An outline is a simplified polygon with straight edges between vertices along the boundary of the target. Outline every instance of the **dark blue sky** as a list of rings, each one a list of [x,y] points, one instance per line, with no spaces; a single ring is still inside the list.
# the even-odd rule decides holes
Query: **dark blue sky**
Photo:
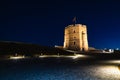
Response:
[[[67,25],[72,24],[72,20],[75,15],[77,18],[77,23],[83,24],[87,25],[88,30],[88,34],[89,46],[90,46],[98,48],[115,48],[120,47],[120,1],[116,0],[37,0],[39,1],[31,0],[25,1],[18,0],[14,0],[16,1],[8,0],[10,1],[3,2],[0,6],[0,40],[3,41],[14,41],[31,43],[49,46],[59,45],[63,45],[64,37],[64,29]]]

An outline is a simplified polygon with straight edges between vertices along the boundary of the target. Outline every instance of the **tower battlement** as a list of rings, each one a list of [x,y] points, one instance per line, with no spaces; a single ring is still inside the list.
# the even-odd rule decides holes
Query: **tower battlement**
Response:
[[[73,27],[74,26],[74,27],[78,26],[85,27],[86,29],[86,25],[79,24],[75,24],[75,25],[69,25],[66,27],[65,28]]]

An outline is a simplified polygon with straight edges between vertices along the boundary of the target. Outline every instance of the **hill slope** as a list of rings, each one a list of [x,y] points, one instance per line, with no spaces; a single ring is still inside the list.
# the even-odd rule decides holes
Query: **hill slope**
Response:
[[[31,55],[31,56],[36,54],[40,54],[43,53],[41,54],[52,55],[57,55],[59,53],[61,55],[65,54],[63,55],[70,55],[74,53],[67,52],[67,51],[52,47],[41,46],[39,45],[33,44],[29,44],[17,42],[0,42],[0,55],[13,55],[17,53],[18,54],[27,55]]]

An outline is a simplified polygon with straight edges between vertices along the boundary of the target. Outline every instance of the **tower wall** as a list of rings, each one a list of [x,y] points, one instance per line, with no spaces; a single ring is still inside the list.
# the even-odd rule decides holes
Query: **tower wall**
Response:
[[[64,48],[67,49],[79,51],[88,51],[88,46],[87,33],[87,29],[85,25],[77,24],[73,25],[70,25],[66,27],[65,27],[64,42]]]

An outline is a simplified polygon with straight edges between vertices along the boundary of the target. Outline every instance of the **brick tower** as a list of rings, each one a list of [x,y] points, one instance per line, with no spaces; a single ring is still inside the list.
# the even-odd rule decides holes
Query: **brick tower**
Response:
[[[80,51],[88,51],[88,44],[87,33],[87,29],[86,25],[78,24],[75,24],[71,25],[67,25],[69,26],[65,27],[64,40],[64,48],[69,50]]]

